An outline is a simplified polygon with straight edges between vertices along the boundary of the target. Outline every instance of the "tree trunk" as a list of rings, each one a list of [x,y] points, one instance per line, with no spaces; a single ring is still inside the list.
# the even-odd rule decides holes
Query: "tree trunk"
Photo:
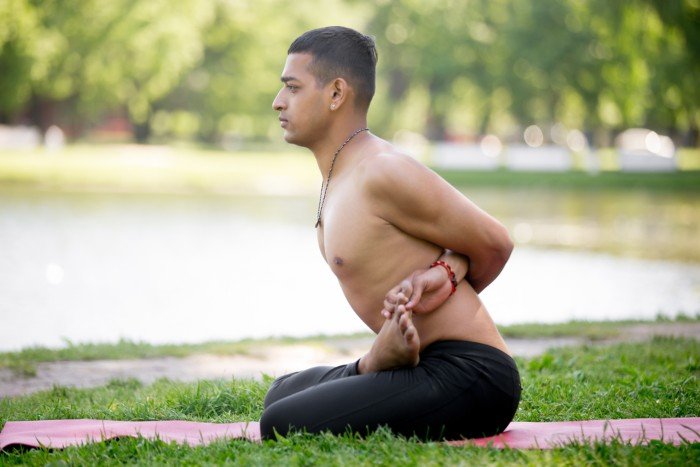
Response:
[[[428,87],[429,97],[429,106],[426,124],[426,137],[432,141],[440,141],[445,139],[446,133],[446,117],[443,109],[440,109],[437,101],[439,97],[442,85],[436,80],[430,82]]]
[[[151,133],[150,119],[147,119],[145,122],[141,123],[132,122],[134,140],[139,144],[143,144],[147,143],[150,137]]]

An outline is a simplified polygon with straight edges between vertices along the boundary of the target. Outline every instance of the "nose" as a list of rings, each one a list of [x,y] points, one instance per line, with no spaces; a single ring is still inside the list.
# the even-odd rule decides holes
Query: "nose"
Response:
[[[285,109],[286,105],[281,98],[282,90],[280,90],[277,95],[273,101],[272,106],[273,110],[277,111],[281,111]]]

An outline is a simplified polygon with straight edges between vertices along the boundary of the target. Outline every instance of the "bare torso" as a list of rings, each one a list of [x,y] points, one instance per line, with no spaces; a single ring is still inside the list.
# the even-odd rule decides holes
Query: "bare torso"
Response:
[[[382,202],[372,198],[363,187],[363,178],[368,167],[364,162],[374,157],[392,157],[394,149],[387,143],[374,141],[359,151],[340,155],[345,158],[344,170],[331,180],[323,209],[322,224],[317,230],[319,246],[322,254],[339,281],[345,296],[356,313],[376,334],[386,319],[381,315],[382,304],[386,293],[415,270],[427,267],[442,254],[443,248],[407,234],[378,216],[377,202]],[[413,319],[423,348],[435,341],[453,339],[473,341],[490,345],[509,353],[506,345],[478,296],[468,282],[462,281],[453,295],[437,309],[427,314],[415,314]]]

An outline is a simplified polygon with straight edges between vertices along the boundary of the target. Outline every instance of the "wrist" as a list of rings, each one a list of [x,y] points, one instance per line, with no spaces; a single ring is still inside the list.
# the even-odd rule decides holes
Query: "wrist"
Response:
[[[447,275],[451,285],[451,295],[455,293],[458,282],[456,278],[455,274],[449,264],[443,261],[439,260],[431,264],[430,268],[440,267],[444,269],[447,273]]]
[[[450,250],[446,249],[442,255],[437,259],[448,264],[454,273],[457,284],[467,277],[469,269],[469,261],[468,257]]]

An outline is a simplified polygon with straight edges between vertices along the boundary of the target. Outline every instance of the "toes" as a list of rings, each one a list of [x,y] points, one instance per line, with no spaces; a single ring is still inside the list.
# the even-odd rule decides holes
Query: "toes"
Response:
[[[404,305],[400,305],[396,307],[395,307],[394,311],[393,316],[397,321],[398,322],[400,322],[401,317],[406,313],[406,310]]]
[[[405,333],[409,328],[410,327],[414,327],[413,324],[411,317],[411,312],[407,311],[402,306],[403,310],[403,311],[400,316],[399,321],[400,328],[401,332],[405,334]]]
[[[411,342],[416,336],[417,332],[414,326],[410,325],[404,333],[404,337],[407,342]]]
[[[399,319],[399,323],[401,334],[405,334],[410,324],[406,314],[404,312]]]

